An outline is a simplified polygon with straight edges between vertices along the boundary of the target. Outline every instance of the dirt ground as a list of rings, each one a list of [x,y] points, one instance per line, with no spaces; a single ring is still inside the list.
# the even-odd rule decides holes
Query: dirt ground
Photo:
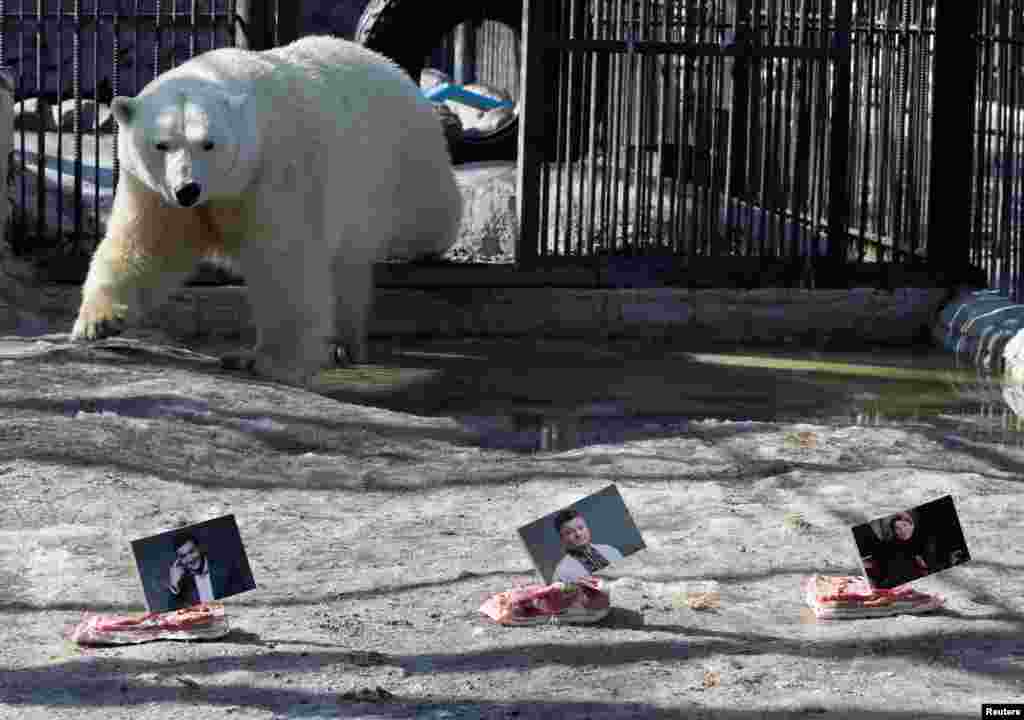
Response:
[[[1024,521],[1018,507],[1024,458],[1019,441],[999,442],[946,415],[897,424],[857,425],[854,400],[884,393],[885,379],[871,389],[844,375],[819,383],[809,372],[698,362],[663,346],[466,340],[374,345],[375,364],[331,373],[313,393],[221,371],[213,359],[152,337],[89,348],[67,346],[61,336],[0,339],[0,717],[9,719],[306,718],[461,720],[520,718],[977,718],[984,702],[1024,702]],[[228,513],[236,515],[258,588],[225,601],[233,631],[221,641],[81,649],[64,636],[85,610],[125,613],[145,608],[129,540]],[[648,547],[607,570],[615,610],[595,626],[498,627],[477,612],[487,595],[535,579],[515,528],[616,482]],[[947,596],[946,609],[925,615],[825,623],[809,621],[798,586],[805,574],[860,571],[849,526],[947,494],[954,496],[973,561],[922,580],[915,587]],[[591,432],[584,448],[515,417],[563,416],[558,433]],[[686,592],[718,590],[718,609],[692,610]],[[621,413],[650,419],[593,436]],[[537,432],[547,432],[549,451],[535,451]]]

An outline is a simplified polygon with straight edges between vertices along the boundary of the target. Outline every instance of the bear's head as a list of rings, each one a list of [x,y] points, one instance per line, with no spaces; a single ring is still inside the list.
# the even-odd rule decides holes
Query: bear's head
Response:
[[[238,195],[248,183],[244,125],[243,114],[247,96],[230,95],[211,87],[189,87],[179,83],[160,83],[145,89],[136,98],[116,97],[111,102],[111,111],[119,126],[118,147],[121,166],[172,206],[187,208],[201,206],[212,196]]]

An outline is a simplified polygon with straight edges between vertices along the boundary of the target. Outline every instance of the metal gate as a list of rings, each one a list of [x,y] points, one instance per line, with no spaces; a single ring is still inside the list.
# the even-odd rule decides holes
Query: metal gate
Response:
[[[789,257],[824,255],[843,262],[847,257],[851,207],[849,188],[852,0],[527,0],[524,101],[522,111],[520,209],[523,234],[519,255],[522,261],[571,256],[669,254],[689,259],[726,256]]]

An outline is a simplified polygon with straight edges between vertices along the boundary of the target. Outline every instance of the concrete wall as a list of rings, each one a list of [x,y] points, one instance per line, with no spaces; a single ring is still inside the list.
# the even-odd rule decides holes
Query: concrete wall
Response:
[[[948,292],[942,289],[902,289],[891,292],[868,289],[838,290],[765,289],[761,290],[690,290],[686,289],[602,290],[545,288],[445,288],[434,290],[378,288],[370,333],[379,336],[511,336],[672,338],[695,343],[730,343],[811,344],[824,347],[872,344],[908,344],[928,334]],[[178,337],[250,337],[253,333],[244,287],[193,288],[177,293],[173,301],[146,321],[147,326],[161,328]]]

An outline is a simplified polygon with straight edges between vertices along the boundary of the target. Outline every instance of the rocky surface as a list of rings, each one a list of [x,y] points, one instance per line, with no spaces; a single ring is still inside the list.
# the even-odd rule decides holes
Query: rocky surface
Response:
[[[940,411],[900,424],[861,425],[835,418],[900,384],[891,378],[724,361],[657,344],[482,341],[374,343],[374,364],[325,373],[312,393],[220,371],[213,346],[183,348],[159,335],[138,335],[92,347],[68,346],[60,334],[0,341],[0,685],[0,718],[152,718],[629,718],[977,718],[982,704],[1024,696],[1024,522],[1016,508],[1023,462],[1018,434],[997,436]],[[128,544],[131,539],[230,512],[237,516],[259,589],[226,601],[233,632],[222,641],[85,650],[69,644],[63,634],[86,611],[141,611],[142,595]],[[533,577],[515,528],[613,482],[618,485],[649,547],[608,569],[615,611],[599,625],[501,628],[476,613],[486,596]],[[849,525],[953,493],[973,561],[921,581],[918,588],[947,595],[946,609],[929,615],[827,623],[809,622],[797,585],[806,573],[858,571]],[[578,435],[565,451],[515,451],[516,412],[571,416],[607,434]],[[952,383],[941,374],[906,386],[921,403]],[[719,606],[691,609],[688,591],[718,591]],[[901,363],[866,353],[843,362],[875,367]],[[926,353],[911,364],[941,368],[944,356]],[[617,416],[646,416],[616,433]]]

